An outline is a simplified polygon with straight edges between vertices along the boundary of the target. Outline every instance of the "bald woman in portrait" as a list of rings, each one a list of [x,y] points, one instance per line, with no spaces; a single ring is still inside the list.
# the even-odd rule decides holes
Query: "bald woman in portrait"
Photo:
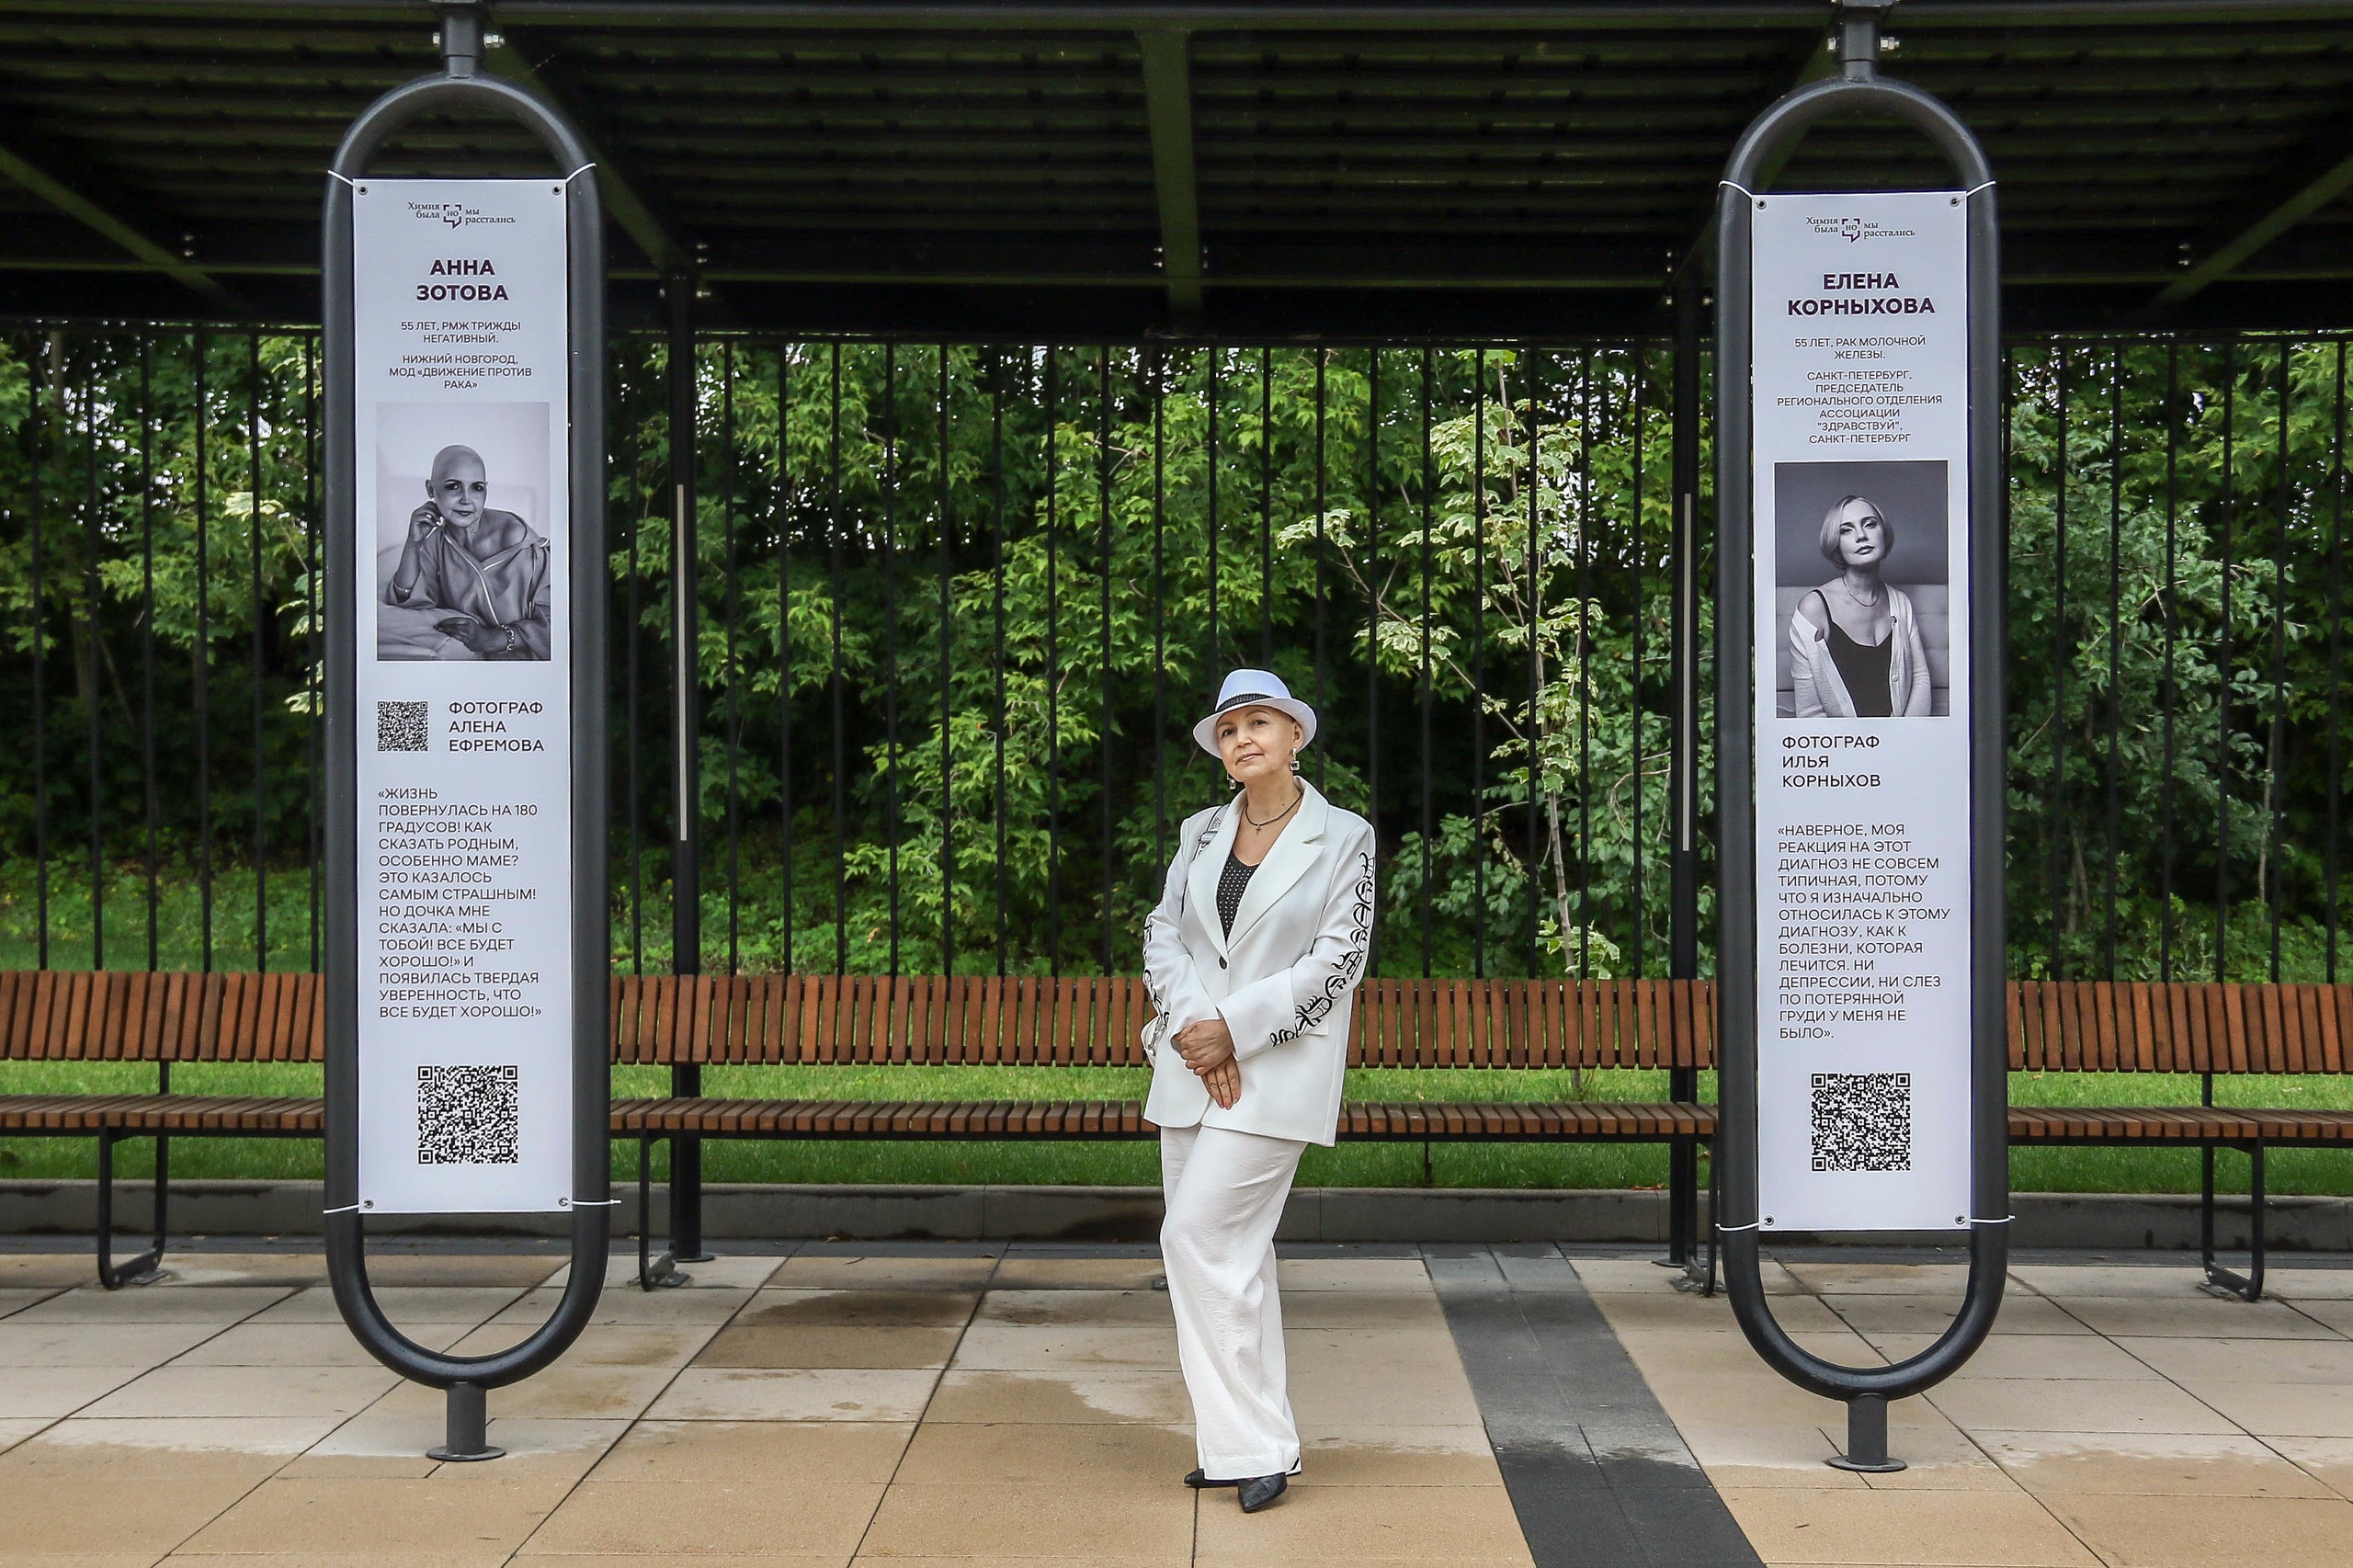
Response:
[[[451,444],[435,456],[424,502],[411,513],[407,536],[386,590],[387,603],[415,610],[447,611],[432,621],[433,629],[483,660],[544,661],[551,656],[551,544],[516,514],[489,506],[486,465],[472,448]],[[445,650],[438,657],[462,656]]]

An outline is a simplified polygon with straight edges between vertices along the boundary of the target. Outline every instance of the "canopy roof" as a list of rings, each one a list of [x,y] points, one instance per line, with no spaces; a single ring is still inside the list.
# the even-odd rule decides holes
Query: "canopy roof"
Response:
[[[490,70],[533,80],[570,112],[596,148],[611,210],[618,317],[652,321],[663,275],[694,271],[711,321],[760,328],[1120,335],[1160,330],[1395,336],[1655,330],[1677,281],[1700,276],[1716,179],[1743,125],[1783,91],[1832,69],[1823,0],[1457,0],[1453,3],[788,3],[784,0],[506,0],[492,6]],[[2008,317],[2017,325],[2339,325],[2353,318],[2353,6],[2264,0],[1906,0],[1893,15],[1887,70],[1946,98],[1976,131],[2001,181]],[[0,4],[0,310],[20,314],[314,320],[322,173],[345,126],[380,91],[438,66],[432,7],[419,0],[6,0]],[[1868,124],[1816,131],[1777,177],[1777,188],[1944,185],[1946,172],[1911,134]],[[441,119],[417,125],[375,165],[382,175],[538,173],[541,155],[506,126]]]

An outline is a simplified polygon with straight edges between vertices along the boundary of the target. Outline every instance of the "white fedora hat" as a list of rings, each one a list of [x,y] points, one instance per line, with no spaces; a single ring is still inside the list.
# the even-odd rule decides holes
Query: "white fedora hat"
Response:
[[[1215,709],[1195,725],[1193,733],[1199,746],[1213,756],[1220,755],[1214,735],[1218,718],[1228,711],[1246,707],[1267,707],[1287,714],[1300,724],[1303,733],[1302,744],[1313,743],[1317,731],[1317,717],[1312,706],[1293,697],[1285,682],[1270,671],[1245,668],[1233,671],[1224,679]]]

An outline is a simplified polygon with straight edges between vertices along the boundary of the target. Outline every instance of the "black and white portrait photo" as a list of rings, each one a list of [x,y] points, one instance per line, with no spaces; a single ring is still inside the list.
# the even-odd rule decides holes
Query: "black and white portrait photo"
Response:
[[[1949,715],[1950,626],[1947,465],[1944,461],[1893,460],[1775,464],[1776,623],[1782,631],[1778,652],[1778,712],[1787,718],[1921,718]]]
[[[377,658],[387,661],[547,661],[552,656],[553,551],[545,513],[549,494],[546,403],[482,405],[462,412],[413,405],[379,405],[377,435]]]

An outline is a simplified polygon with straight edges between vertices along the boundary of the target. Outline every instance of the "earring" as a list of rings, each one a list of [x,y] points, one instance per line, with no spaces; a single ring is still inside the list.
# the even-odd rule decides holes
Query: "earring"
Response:
[[[1301,771],[1301,766],[1297,753],[1295,750],[1291,755],[1290,765],[1290,771],[1294,775],[1298,775]]]

